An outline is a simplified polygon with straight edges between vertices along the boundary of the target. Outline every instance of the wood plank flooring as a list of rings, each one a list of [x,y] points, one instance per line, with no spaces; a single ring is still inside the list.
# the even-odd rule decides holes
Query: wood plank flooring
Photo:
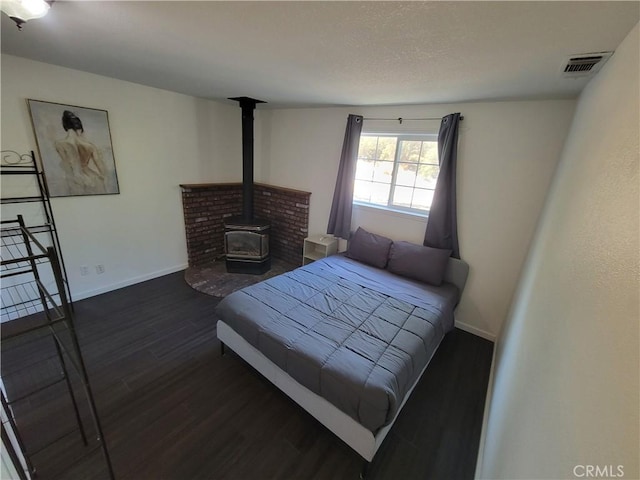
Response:
[[[232,353],[221,356],[215,330],[216,298],[196,292],[186,284],[180,272],[75,303],[77,330],[116,477],[123,480],[156,479],[358,479],[363,459]],[[474,474],[493,343],[456,329],[447,335],[369,469],[368,479],[472,479]],[[59,383],[13,406],[28,450],[41,450],[32,457],[39,479],[101,479],[108,477],[80,387],[75,388],[89,434],[89,447],[84,447],[75,428],[73,412],[63,383]],[[59,374],[52,340],[39,333],[2,343],[2,377],[11,398],[28,388],[27,384],[53,380]],[[67,431],[71,433],[46,446]]]

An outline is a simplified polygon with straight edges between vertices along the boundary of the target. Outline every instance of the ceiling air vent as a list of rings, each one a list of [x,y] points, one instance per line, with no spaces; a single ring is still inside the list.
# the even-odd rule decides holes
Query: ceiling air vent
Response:
[[[613,52],[600,52],[596,53],[592,53],[576,55],[571,56],[564,64],[563,69],[563,76],[567,78],[573,78],[591,76],[601,69]]]

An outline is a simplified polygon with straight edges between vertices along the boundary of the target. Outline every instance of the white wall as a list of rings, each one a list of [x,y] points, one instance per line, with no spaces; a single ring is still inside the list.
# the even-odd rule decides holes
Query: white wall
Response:
[[[241,175],[240,108],[11,56],[2,55],[2,148],[25,151],[35,148],[25,97],[108,110],[121,195],[63,198],[52,200],[74,297],[81,298],[182,268],[187,264],[179,183],[240,181]],[[556,101],[474,103],[456,105],[260,110],[256,111],[256,181],[311,191],[310,232],[325,232],[348,112],[373,117],[436,117],[459,110],[465,115],[460,134],[459,167],[459,223],[462,256],[472,265],[465,298],[460,306],[458,320],[477,333],[490,337],[498,332],[506,313],[542,203],[573,113],[574,100]],[[355,208],[354,223],[394,238],[422,242],[425,221]],[[397,123],[365,122],[366,131],[400,129]],[[438,120],[424,123],[427,132],[438,132]],[[415,123],[405,122],[400,130],[419,131]],[[90,275],[82,278],[78,273],[82,265],[90,266]],[[104,263],[106,272],[97,276],[94,266]]]
[[[587,470],[576,465],[592,465],[610,469],[598,478],[620,478],[619,465],[625,478],[639,479],[639,317],[640,256],[639,233],[639,66],[639,29],[637,25],[602,70],[588,85],[579,99],[576,114],[512,310],[498,344],[494,381],[484,436],[484,454],[479,463],[479,478],[576,478],[585,474]]]
[[[361,114],[366,117],[403,118],[440,117],[451,112],[461,112],[465,117],[460,129],[458,167],[458,207],[461,256],[472,266],[467,288],[458,312],[458,320],[475,332],[491,338],[497,334],[506,316],[550,181],[555,170],[572,117],[575,104],[573,100],[475,103],[450,105],[293,109],[258,111],[256,118],[261,134],[257,134],[256,157],[261,167],[256,170],[256,178],[263,182],[312,192],[310,204],[310,233],[326,231],[348,113]],[[422,243],[427,221],[363,208],[355,208],[352,223],[393,238]],[[421,128],[417,122],[382,122],[365,121],[364,131],[420,131],[437,134],[439,121],[424,122]]]
[[[25,152],[37,149],[25,99],[29,98],[108,110],[120,191],[119,195],[54,198],[52,202],[73,295],[77,299],[185,268],[187,261],[180,183],[192,183],[237,181],[241,176],[240,108],[170,92],[2,54],[2,90],[1,94],[2,148]],[[90,266],[90,275],[80,277],[81,265]],[[94,269],[97,264],[105,265],[105,274],[98,275]]]

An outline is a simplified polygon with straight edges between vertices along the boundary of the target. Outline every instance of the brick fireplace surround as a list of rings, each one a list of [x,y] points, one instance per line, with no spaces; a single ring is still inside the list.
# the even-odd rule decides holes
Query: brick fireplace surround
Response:
[[[224,254],[224,218],[242,215],[242,183],[223,183],[221,184],[185,184],[181,185],[189,266],[201,266],[212,262],[217,258]],[[263,184],[254,184],[254,212],[256,217],[270,221],[271,226],[270,237],[270,247],[271,255],[298,267],[302,262],[302,251],[304,240],[308,235],[308,212],[311,193]]]

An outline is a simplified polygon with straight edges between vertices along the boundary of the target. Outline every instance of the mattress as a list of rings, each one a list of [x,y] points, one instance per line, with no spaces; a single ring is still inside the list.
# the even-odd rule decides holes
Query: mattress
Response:
[[[453,311],[458,298],[458,288],[448,283],[435,287],[400,277],[383,270],[368,266],[340,255],[335,255],[232,293],[219,303],[216,312],[219,318],[300,384],[327,400],[373,433],[392,421],[405,396],[426,365],[445,334],[453,328]]]

